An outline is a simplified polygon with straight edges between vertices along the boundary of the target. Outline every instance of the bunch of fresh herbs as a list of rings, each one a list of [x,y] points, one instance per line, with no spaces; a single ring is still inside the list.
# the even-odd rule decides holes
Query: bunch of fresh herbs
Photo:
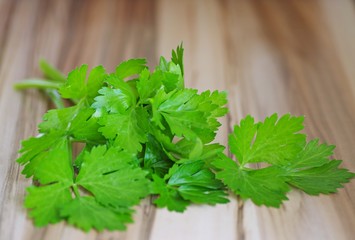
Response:
[[[227,192],[232,192],[243,199],[250,199],[256,204],[278,208],[286,198],[292,186],[312,195],[333,193],[355,175],[339,166],[342,160],[330,160],[335,146],[321,144],[316,140],[306,141],[306,135],[301,133],[304,118],[287,115],[280,117],[275,114],[266,118],[264,122],[256,122],[252,116],[245,117],[229,136],[229,148],[236,161],[224,154],[225,147],[217,143],[212,143],[221,124],[218,119],[228,113],[226,92],[208,91],[200,93],[195,89],[184,88],[183,47],[179,46],[172,54],[171,62],[161,56],[159,65],[152,71],[148,69],[145,59],[131,59],[118,65],[115,72],[108,74],[102,65],[89,70],[87,64],[77,68],[65,76],[43,60],[40,65],[46,79],[31,79],[15,84],[17,89],[38,88],[46,92],[57,108],[47,112],[38,127],[39,135],[23,141],[17,162],[24,166],[22,173],[27,177],[33,177],[34,185],[28,188],[24,204],[37,227],[64,220],[86,231],[93,229],[124,230],[127,223],[132,222],[133,207],[152,194],[157,207],[165,207],[172,211],[183,212],[189,204],[220,204],[229,202]],[[80,142],[83,147],[79,154],[73,154],[73,146]],[[263,163],[264,168],[252,168],[256,163]],[[67,108],[65,102],[72,102]]]

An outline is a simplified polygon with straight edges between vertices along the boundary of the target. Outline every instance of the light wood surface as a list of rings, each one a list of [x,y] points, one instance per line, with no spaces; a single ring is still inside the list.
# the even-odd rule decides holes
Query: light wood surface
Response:
[[[92,232],[86,233],[62,223],[43,228],[35,228],[22,205],[26,187],[32,182],[20,175],[21,167],[15,163],[20,140],[35,134],[42,115],[51,106],[45,97],[36,91],[16,92],[11,88],[14,83],[29,76],[39,76],[38,60],[43,57],[65,72],[83,63],[88,63],[91,67],[102,63],[111,72],[120,61],[134,57],[147,57],[152,67],[156,64],[160,55],[170,57],[170,51],[183,41],[185,48],[185,85],[203,90],[209,89],[228,90],[230,114],[225,118],[217,138],[220,143],[226,144],[226,137],[232,126],[247,114],[252,114],[259,120],[275,112],[306,116],[306,132],[310,138],[318,137],[323,141],[337,145],[334,158],[345,160],[343,165],[355,172],[355,2],[348,0],[233,1],[192,0],[178,1],[127,1],[11,0],[0,0],[0,239],[49,240],[113,239],[128,240],[171,240],[294,239],[311,240],[318,239],[355,240],[355,180],[335,194],[330,196],[310,197],[295,190],[289,194],[290,200],[279,209],[257,207],[249,201],[243,203],[233,198],[230,204],[213,207],[205,206],[192,206],[183,214],[173,213],[153,207],[146,198],[136,210],[135,223],[130,225],[126,232]]]

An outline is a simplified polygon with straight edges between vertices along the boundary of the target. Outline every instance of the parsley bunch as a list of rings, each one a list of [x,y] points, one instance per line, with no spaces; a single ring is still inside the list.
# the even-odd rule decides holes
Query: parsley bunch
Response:
[[[229,136],[229,149],[236,156],[237,162],[224,155],[224,146],[212,142],[220,125],[218,119],[227,113],[227,96],[225,92],[207,91],[200,93],[194,89],[186,89],[184,84],[183,49],[181,45],[172,53],[171,62],[162,57],[154,71],[149,71],[145,59],[132,59],[118,65],[114,73],[108,73],[101,65],[88,71],[88,65],[83,65],[70,72],[67,77],[43,60],[39,64],[47,79],[31,79],[15,84],[18,89],[33,87],[41,89],[52,99],[57,108],[46,113],[38,127],[39,135],[23,141],[18,162],[24,166],[22,173],[27,177],[33,177],[34,185],[28,188],[24,204],[37,227],[64,220],[86,231],[93,229],[124,230],[127,223],[132,222],[133,207],[143,198],[153,194],[156,206],[179,212],[184,211],[189,204],[215,204],[228,202],[228,189],[243,199],[250,199],[257,205],[279,207],[291,186],[298,188],[311,195],[334,192],[355,175],[345,169],[339,168],[340,160],[330,160],[334,147],[313,140],[307,143],[305,135],[298,132],[303,129],[303,117],[294,117],[287,114],[280,118],[275,114],[256,124],[251,115],[244,118]],[[78,142],[83,146],[79,154],[74,154],[73,147]],[[250,164],[266,163],[268,167],[252,168]],[[64,99],[74,106],[65,107]]]

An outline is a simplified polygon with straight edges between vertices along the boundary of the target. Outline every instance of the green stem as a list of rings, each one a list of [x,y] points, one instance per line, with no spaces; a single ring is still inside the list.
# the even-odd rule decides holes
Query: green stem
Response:
[[[70,136],[67,136],[67,140],[68,156],[68,160],[69,164],[71,167],[71,168],[73,175],[73,180],[75,183],[75,173],[73,165],[73,144],[72,144]]]
[[[107,141],[105,139],[92,141],[90,140],[80,140],[73,138],[72,138],[69,140],[73,143],[82,143],[94,145],[100,144],[103,145],[107,143]]]
[[[73,183],[72,188],[76,197],[79,198],[80,196],[79,190],[77,185],[75,183],[74,185]]]
[[[66,80],[66,76],[56,68],[47,62],[46,60],[42,59],[39,62],[40,69],[42,70],[43,74],[51,80],[59,82],[65,82]]]
[[[64,104],[61,97],[58,92],[57,90],[51,89],[46,89],[45,91],[46,93],[50,98],[58,110],[59,109],[65,108]]]
[[[44,90],[47,89],[60,89],[58,88],[62,85],[59,83],[51,82],[46,80],[40,79],[28,79],[23,81],[22,81],[15,84],[14,87],[15,89],[20,90],[31,88],[35,88]]]

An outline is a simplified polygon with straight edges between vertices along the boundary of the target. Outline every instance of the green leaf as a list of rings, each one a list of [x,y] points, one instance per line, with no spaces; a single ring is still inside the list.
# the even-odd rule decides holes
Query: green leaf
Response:
[[[158,90],[162,87],[162,83],[161,81],[162,77],[162,73],[159,71],[155,71],[151,76],[148,69],[144,69],[141,73],[139,77],[139,81],[137,83],[137,89],[139,94],[140,100],[143,103],[148,103],[148,99],[154,96]]]
[[[200,157],[198,158],[203,161],[204,161],[205,165],[210,168],[212,168],[214,167],[210,164],[216,159],[217,159],[220,154],[224,151],[225,147],[217,143],[213,143],[215,144],[204,145],[203,151]]]
[[[75,118],[80,109],[78,106],[72,106],[74,107],[70,107],[61,109],[56,109],[50,110],[46,113],[44,114],[43,118],[43,122],[41,122],[38,126],[40,134],[41,133],[45,133],[47,134],[53,132],[59,132],[63,134],[63,135],[67,134],[68,130],[69,130],[71,121]]]
[[[168,93],[177,89],[184,89],[184,81],[183,76],[179,67],[173,63],[169,63],[167,71],[161,71],[157,70],[155,73],[154,77],[161,79],[162,82],[164,86],[166,92]]]
[[[85,146],[76,157],[74,162],[73,165],[76,169],[80,170],[81,166],[82,163],[85,155],[90,153],[92,149],[95,146],[91,144],[85,144]]]
[[[166,183],[165,183],[164,179],[156,175],[153,175],[152,190],[153,194],[159,194],[159,197],[154,200],[154,202],[159,208],[167,207],[169,211],[183,212],[189,204],[189,201],[183,199],[178,193],[175,189],[167,187]]]
[[[220,190],[211,189],[207,187],[198,186],[190,185],[183,185],[178,188],[178,190],[183,199],[189,200],[192,202],[200,204],[207,204],[214,205],[218,203],[227,203],[230,201],[227,199],[227,195],[228,196],[224,191]]]
[[[164,151],[161,145],[152,135],[148,135],[148,141],[145,145],[144,157],[143,161],[143,169],[150,171],[150,173],[155,174],[156,174],[161,177],[168,173],[169,168],[173,165],[173,163],[168,157]]]
[[[102,88],[104,80],[105,80],[107,76],[106,71],[103,66],[100,65],[92,69],[89,75],[87,82],[87,96],[91,99],[92,99],[98,95],[98,91]]]
[[[349,182],[351,178],[355,177],[355,174],[343,168],[338,168],[342,161],[340,160],[332,160],[327,163],[321,166],[317,167],[312,167],[304,170],[288,172],[287,177],[289,178],[288,183],[300,189],[308,194],[313,195],[326,194],[333,193],[337,192],[337,188],[342,188],[344,183]]]
[[[165,72],[168,71],[168,65],[169,63],[162,55],[159,60],[159,64],[160,65],[156,66],[156,70],[160,70]]]
[[[103,109],[109,112],[114,113],[120,113],[124,112],[130,107],[133,105],[133,99],[127,94],[120,89],[113,89],[105,87],[101,89],[100,88],[99,92],[101,95],[95,98],[95,101],[92,106],[94,108],[98,111],[102,111]]]
[[[95,117],[101,117],[105,112],[114,113],[122,113],[136,104],[136,96],[128,82],[125,82],[121,80],[114,75],[111,75],[104,81],[110,85],[110,87],[104,87],[98,91],[100,95],[95,98],[95,102],[92,104],[92,108],[96,109]]]
[[[289,161],[289,163],[282,166],[285,170],[285,176],[288,177],[288,183],[298,188],[311,195],[317,195],[321,193],[326,194],[337,192],[337,188],[342,188],[344,183],[348,182],[355,174],[350,172],[346,169],[338,168],[342,161],[338,160],[329,160],[329,158],[333,153],[335,146],[323,144],[319,144],[318,138],[309,142],[298,154],[295,158]]]
[[[117,65],[116,72],[117,76],[122,80],[126,78],[140,73],[146,68],[147,68],[146,63],[147,63],[145,59],[130,59],[130,60],[123,62],[118,66]]]
[[[181,165],[174,165],[163,179],[168,179],[168,182],[163,181],[157,176],[153,177],[154,181],[153,192],[160,195],[157,201],[158,206],[167,206],[169,210],[179,211],[183,211],[187,205],[182,199],[197,203],[205,203],[213,205],[219,203],[226,203],[229,201],[226,197],[227,195],[224,191],[224,186],[221,181],[217,180],[213,172],[206,168],[204,168],[204,163],[201,161],[194,161],[189,163],[185,163]]]
[[[239,165],[223,154],[220,154],[220,158],[211,162],[217,172],[216,177],[224,182],[235,194],[239,195],[244,199],[250,198],[255,204],[277,207],[282,203],[282,201],[287,199],[286,194],[289,191],[288,184],[301,189],[307,193],[313,195],[336,192],[336,189],[342,187],[342,184],[348,182],[355,174],[345,169],[338,168],[341,161],[329,161],[329,157],[333,154],[334,146],[329,146],[325,144],[320,144],[317,139],[313,140],[306,144],[305,135],[297,133],[303,128],[303,117],[293,117],[287,114],[278,119],[277,115],[275,114],[270,117],[266,118],[263,123],[254,123],[254,119],[249,116],[242,120],[240,124],[234,127],[234,131],[229,137],[229,143],[231,152],[236,156],[240,164]],[[260,169],[245,168],[245,164],[261,162],[267,163],[271,166]]]
[[[266,162],[272,164],[282,164],[285,160],[294,158],[303,147],[305,143],[305,135],[297,132],[303,129],[303,117],[291,117],[290,114],[286,114],[279,119],[276,113],[270,117],[267,117],[263,123],[254,124],[254,120],[252,117],[248,116],[241,121],[240,125],[235,125],[233,133],[229,135],[229,143],[231,151],[237,158],[240,164],[243,165],[247,163],[260,162]]]
[[[68,76],[67,81],[64,86],[60,88],[60,94],[61,94],[63,98],[78,99],[83,98],[86,94],[86,85],[85,83],[86,79],[86,75],[88,67],[88,65],[81,65],[83,66],[77,68],[69,73]]]
[[[172,186],[187,185],[202,186],[211,189],[218,189],[223,188],[223,184],[219,180],[215,179],[215,175],[208,169],[204,168],[204,164],[203,161],[193,161],[189,163],[185,163],[176,168],[177,169],[171,168],[171,172],[169,172],[170,177],[168,183],[168,184]]]
[[[99,122],[102,127],[98,130],[108,139],[113,140],[115,146],[121,147],[130,152],[135,153],[142,150],[142,146],[141,144],[147,142],[148,114],[144,108],[137,108],[135,109],[131,109],[126,112],[122,114],[118,113],[112,114],[106,114],[100,118]]]
[[[176,90],[167,94],[163,91],[159,90],[152,100],[152,106],[153,116],[152,121],[163,130],[166,128],[165,123],[166,122],[170,129],[171,133],[179,137],[184,137],[191,141],[195,141],[197,137],[204,143],[211,142],[214,138],[217,130],[220,125],[216,118],[225,114],[226,112],[224,105],[226,101],[224,93],[214,92],[212,94],[208,91],[198,94],[196,90],[190,89],[184,89],[182,90]]]
[[[83,65],[77,68],[69,73],[67,80],[64,85],[60,89],[60,93],[63,98],[72,99],[76,100],[86,98],[91,102],[94,97],[98,95],[98,91],[103,85],[104,80],[107,76],[105,70],[102,66],[98,66],[92,69],[89,76],[87,81],[86,78],[88,67],[87,65]]]
[[[290,189],[286,183],[286,179],[283,175],[283,170],[273,166],[255,170],[246,168],[241,168],[231,159],[221,154],[221,157],[212,163],[214,166],[222,170],[216,174],[217,179],[222,180],[235,194],[239,195],[244,199],[250,199],[257,205],[263,205],[275,207],[279,207],[283,200],[287,200],[286,194]]]
[[[52,133],[47,135],[43,135],[36,138],[30,138],[22,142],[22,148],[19,152],[21,153],[21,157],[17,158],[17,162],[23,165],[27,164],[26,165],[22,172],[27,178],[33,176],[40,163],[50,154],[50,152],[62,146],[64,138],[60,135],[56,133]]]
[[[201,142],[196,140],[197,141],[189,141],[185,139],[183,139],[176,143],[177,144],[173,147],[175,148],[170,148],[173,153],[179,160],[176,162],[180,164],[192,161],[193,160],[202,160],[205,164],[207,166],[211,168],[213,168],[213,167],[210,163],[216,159],[219,155],[226,148],[218,143],[201,145]]]
[[[59,142],[60,142],[60,138],[62,135],[56,132],[54,132],[50,134],[40,135],[36,137],[32,137],[21,142],[22,148],[18,151],[21,155],[16,161],[22,165],[27,163],[33,160],[36,156],[49,149]]]
[[[227,96],[226,92],[223,92],[215,91],[211,93],[209,90],[207,91],[202,92],[197,101],[199,102],[199,110],[205,113],[205,117],[206,116],[208,120],[209,128],[213,131],[217,131],[218,129],[221,125],[221,123],[217,121],[218,116],[219,117],[223,117],[226,113],[227,115],[228,109],[224,107],[227,102]],[[209,142],[213,140],[215,136],[215,134],[211,134]]]
[[[71,193],[69,189],[70,185],[63,183],[55,183],[47,186],[39,187],[32,186],[27,188],[28,194],[25,199],[25,207],[30,209],[29,213],[30,217],[34,218],[35,225],[39,227],[44,226],[50,223],[55,223],[61,220],[62,218],[59,213],[60,207],[64,204],[72,200]]]
[[[68,144],[69,144],[67,139],[63,139],[51,150],[47,152],[37,161],[31,161],[31,163],[26,166],[25,171],[30,165],[33,170],[35,178],[37,178],[41,184],[47,184],[55,182],[60,182],[70,184],[73,182],[73,170],[71,164],[71,154],[68,149]]]
[[[165,90],[167,93],[178,89],[184,89],[184,85],[183,70],[179,64],[180,63],[174,63],[173,61],[169,62],[167,62],[165,58],[161,56],[160,61],[160,62],[156,69],[154,73],[157,78],[160,79],[164,86]],[[182,64],[182,60],[181,58],[181,62]]]
[[[60,212],[61,216],[67,218],[69,223],[78,227],[82,229],[87,232],[93,228],[99,231],[106,229],[111,230],[125,230],[126,228],[125,224],[132,222],[130,211],[123,212],[118,209],[101,205],[100,203],[96,202],[94,198],[90,196],[83,197],[77,198],[70,202],[64,205]]]
[[[185,138],[182,139],[176,143],[175,148],[174,150],[179,154],[181,158],[184,158],[192,160],[195,159],[199,159],[203,151],[203,148],[204,146],[202,142],[199,138],[197,138],[193,140],[188,140]]]
[[[224,107],[227,103],[228,102],[227,97],[227,93],[223,91],[215,91],[211,92],[208,90],[201,93],[201,95],[204,100],[204,105],[201,105],[205,111],[207,111],[211,113],[211,118],[213,118],[222,117],[228,113],[228,108]]]
[[[100,125],[98,123],[98,119],[94,117],[92,117],[95,111],[94,109],[88,108],[82,108],[76,115],[70,123],[69,131],[68,134],[72,136],[74,140],[79,141],[83,141],[88,143],[92,143],[93,142],[97,144],[104,142],[104,138],[100,132],[99,133],[99,129]]]
[[[333,153],[334,148],[335,150],[335,146],[332,145],[320,144],[318,139],[314,139],[305,145],[305,147],[298,153],[294,159],[290,160],[288,164],[284,165],[292,171],[305,169],[313,167],[318,167],[323,165],[329,162],[329,158]]]
[[[80,185],[92,193],[97,201],[106,206],[131,206],[139,203],[140,199],[149,194],[149,182],[145,177],[147,173],[140,168],[132,166],[133,156],[116,148],[112,147],[108,149],[104,146],[99,146],[93,148],[90,154],[84,156],[80,171],[76,179],[76,184]]]
[[[39,124],[39,132],[44,133],[50,133],[54,131],[66,136],[73,136],[76,140],[95,141],[102,141],[103,137],[98,131],[99,125],[96,118],[90,117],[94,114],[94,109],[82,107],[79,105],[75,106],[61,109],[50,110],[45,114],[43,118],[43,122]]]
[[[170,94],[160,93],[162,94],[157,94],[153,100],[153,121],[164,130],[161,122],[162,116],[169,126],[172,133],[180,137],[185,137],[190,140],[199,137],[203,140],[209,141],[210,139],[209,135],[213,135],[213,131],[209,130],[208,120],[204,113],[198,109],[198,101],[196,101],[198,97],[196,90],[186,89],[185,90],[175,91]]]
[[[183,45],[181,42],[180,46],[177,47],[176,51],[172,50],[172,58],[171,60],[180,67],[182,75],[184,75],[183,57],[184,50]]]

